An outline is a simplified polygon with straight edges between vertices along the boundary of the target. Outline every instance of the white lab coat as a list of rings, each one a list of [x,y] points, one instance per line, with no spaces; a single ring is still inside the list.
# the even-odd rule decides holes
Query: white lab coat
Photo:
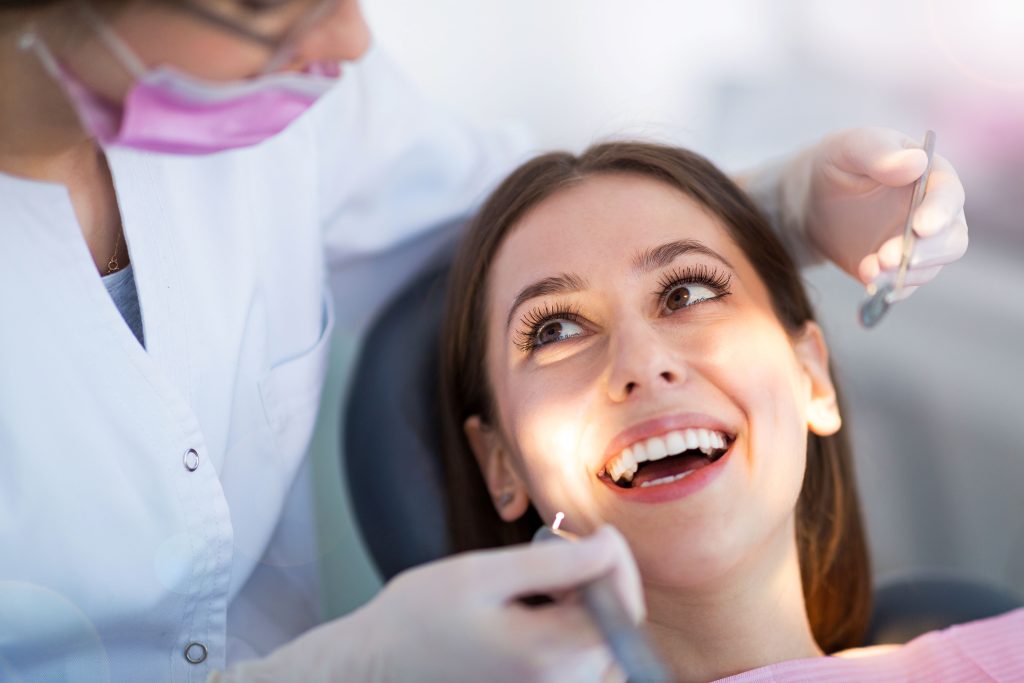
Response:
[[[311,436],[325,370],[333,315],[326,268],[340,269],[468,211],[521,154],[524,145],[518,136],[476,133],[425,103],[380,54],[347,68],[339,86],[283,134],[255,148],[204,157],[175,157],[114,150],[108,154],[141,303],[146,349],[141,348],[111,301],[89,256],[64,187],[0,175],[0,562],[0,681],[204,681],[210,671],[238,659],[261,655],[316,623],[315,560],[303,486],[291,490]],[[381,272],[335,296],[371,299],[410,273]]]

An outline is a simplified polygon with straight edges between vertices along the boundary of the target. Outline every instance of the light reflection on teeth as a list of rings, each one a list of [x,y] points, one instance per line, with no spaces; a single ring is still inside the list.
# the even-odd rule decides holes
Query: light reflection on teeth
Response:
[[[638,468],[638,463],[630,449],[626,448],[622,453],[618,459],[623,464],[623,472],[620,478],[624,478],[628,481],[632,481],[634,475]]]
[[[717,459],[729,445],[729,436],[721,432],[701,428],[672,431],[666,434],[639,441],[626,448],[606,463],[604,471],[612,480],[620,484],[631,482],[639,467],[640,463],[659,460],[670,455],[677,455],[688,450],[699,450],[710,459]],[[646,482],[642,486],[654,485],[680,479],[688,473]]]
[[[607,473],[612,479],[617,481],[622,478],[623,469],[621,459],[617,458],[609,462],[605,468]]]

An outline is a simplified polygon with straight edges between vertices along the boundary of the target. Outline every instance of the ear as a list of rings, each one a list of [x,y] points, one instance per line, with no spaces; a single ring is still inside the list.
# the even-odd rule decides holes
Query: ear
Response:
[[[837,401],[836,392],[829,371],[829,360],[828,349],[821,329],[816,323],[808,321],[795,339],[794,346],[795,354],[809,381],[810,395],[806,413],[809,430],[820,436],[828,436],[836,433],[840,428],[842,423]]]
[[[528,491],[513,467],[507,451],[498,432],[487,424],[477,415],[473,415],[464,422],[464,432],[490,493],[495,509],[504,521],[511,522],[520,518],[529,507]]]

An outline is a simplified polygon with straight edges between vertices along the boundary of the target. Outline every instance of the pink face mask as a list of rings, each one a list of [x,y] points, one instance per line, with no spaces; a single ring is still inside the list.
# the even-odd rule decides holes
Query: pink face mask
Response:
[[[315,64],[301,73],[289,72],[266,74],[250,80],[228,83],[207,82],[166,66],[147,69],[128,47],[104,24],[97,24],[97,31],[112,53],[135,77],[135,82],[119,107],[96,94],[56,60],[38,37],[29,34],[22,42],[24,47],[34,49],[46,68],[63,85],[85,128],[105,146],[115,145],[156,152],[180,154],[204,154],[254,145],[280,132],[311,106],[339,79],[340,66],[332,63]]]

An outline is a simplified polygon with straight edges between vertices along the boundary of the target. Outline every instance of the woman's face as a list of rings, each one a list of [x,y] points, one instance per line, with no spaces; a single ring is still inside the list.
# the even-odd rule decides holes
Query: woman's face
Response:
[[[512,230],[491,265],[487,304],[487,370],[496,403],[498,424],[488,426],[475,417],[466,422],[466,432],[501,514],[508,521],[522,516],[530,500],[548,523],[559,510],[567,514],[563,526],[584,533],[603,521],[616,525],[629,540],[646,581],[668,585],[695,585],[722,575],[758,549],[793,537],[793,516],[804,473],[808,425],[825,435],[840,426],[820,330],[810,323],[792,338],[775,317],[767,289],[721,223],[690,198],[665,184],[638,175],[595,175],[534,207]]]

